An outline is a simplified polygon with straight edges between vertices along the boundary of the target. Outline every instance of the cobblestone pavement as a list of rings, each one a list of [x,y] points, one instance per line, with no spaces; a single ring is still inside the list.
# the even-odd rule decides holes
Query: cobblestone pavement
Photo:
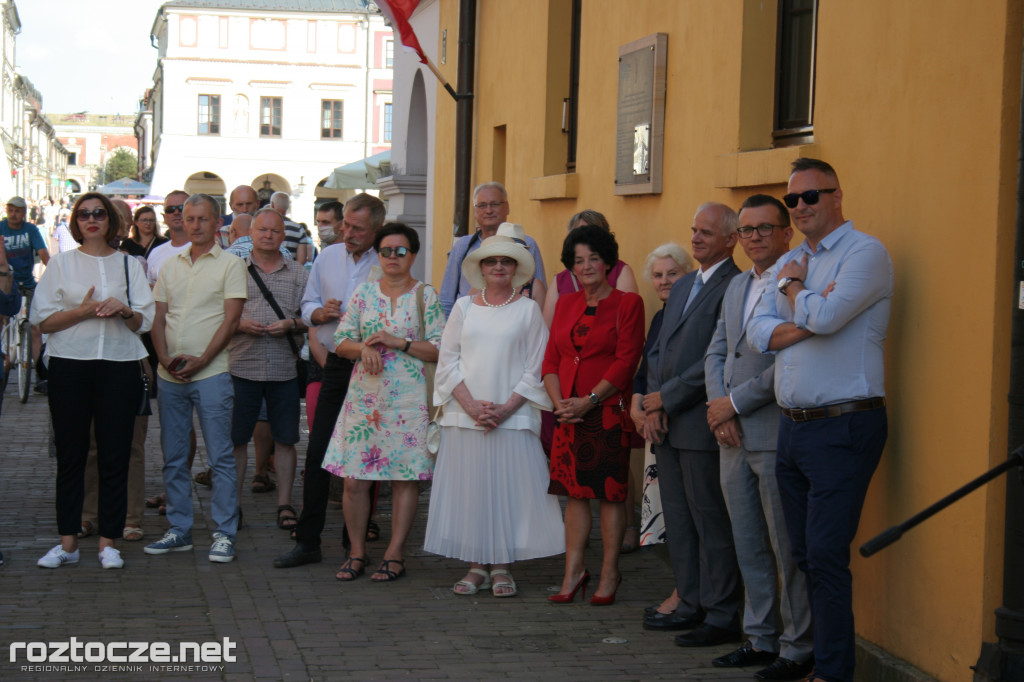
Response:
[[[614,606],[597,608],[583,602],[559,607],[544,600],[561,582],[562,557],[525,562],[513,568],[521,593],[514,599],[495,599],[488,593],[472,597],[453,596],[449,587],[465,573],[465,564],[421,551],[429,489],[421,493],[419,513],[407,547],[407,577],[391,584],[373,584],[366,576],[342,585],[333,577],[343,558],[340,511],[331,509],[324,538],[325,562],[291,569],[273,569],[272,559],[293,546],[286,533],[275,526],[276,494],[251,494],[251,462],[242,502],[246,521],[237,538],[237,560],[228,564],[209,563],[210,490],[194,485],[194,551],[160,556],[144,555],[143,545],[160,537],[168,524],[155,510],[146,510],[144,542],[118,542],[126,563],[123,570],[101,570],[96,557],[97,537],[81,540],[81,563],[56,570],[37,569],[36,560],[58,541],[53,499],[56,461],[48,456],[48,414],[45,397],[35,394],[22,406],[9,386],[0,421],[0,545],[5,563],[0,569],[0,680],[182,679],[221,680],[381,680],[404,679],[477,680],[638,680],[643,679],[750,680],[757,669],[723,670],[711,667],[711,659],[732,649],[731,644],[697,651],[675,647],[670,633],[645,632],[641,627],[642,608],[665,597],[671,589],[667,564],[648,548],[622,558],[623,583]],[[11,663],[11,642],[67,642],[73,636],[80,642],[169,642],[176,653],[179,642],[232,642],[237,659],[216,670],[152,670],[148,663],[133,671],[106,672],[99,663],[28,663],[24,651]],[[162,490],[158,420],[150,419],[146,464],[147,494]],[[384,537],[369,546],[370,564],[380,560],[389,532],[389,505],[384,499],[378,514]],[[592,570],[599,566],[600,541],[596,523],[587,558]],[[65,666],[66,671],[24,669],[29,665]],[[205,460],[202,442],[193,472],[202,470]],[[302,468],[306,432],[298,450]]]

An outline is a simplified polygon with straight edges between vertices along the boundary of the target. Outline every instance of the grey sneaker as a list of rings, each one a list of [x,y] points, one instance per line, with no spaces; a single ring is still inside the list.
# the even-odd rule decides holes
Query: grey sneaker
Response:
[[[63,565],[79,563],[79,550],[69,553],[64,551],[61,545],[56,545],[41,558],[37,562],[37,566],[47,568],[58,568]]]
[[[214,540],[211,546],[208,557],[210,562],[227,563],[233,561],[235,552],[234,547],[234,541],[226,535],[217,532],[212,535]]]
[[[167,531],[161,539],[144,547],[144,553],[155,555],[164,554],[170,552],[187,551],[192,549],[193,545],[190,537],[180,535],[172,531]]]
[[[98,555],[101,566],[105,569],[118,569],[123,568],[124,562],[119,551],[112,547],[108,546],[103,549]]]

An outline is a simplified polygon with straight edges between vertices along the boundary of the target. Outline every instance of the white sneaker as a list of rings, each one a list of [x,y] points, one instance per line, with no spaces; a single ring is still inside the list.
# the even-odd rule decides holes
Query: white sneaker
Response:
[[[58,568],[63,565],[79,563],[79,550],[69,553],[64,551],[61,545],[56,545],[41,558],[37,562],[37,566],[47,568]]]
[[[113,547],[107,545],[98,555],[102,568],[107,569],[118,569],[123,568],[124,562],[119,551]]]

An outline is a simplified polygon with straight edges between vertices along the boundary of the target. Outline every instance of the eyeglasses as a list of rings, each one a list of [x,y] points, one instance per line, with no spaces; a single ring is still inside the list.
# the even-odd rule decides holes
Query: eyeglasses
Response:
[[[486,210],[492,208],[496,209],[507,203],[506,201],[499,202],[479,203],[475,204],[475,208],[478,210]]]
[[[87,221],[91,218],[97,221],[104,221],[107,217],[107,211],[102,208],[97,208],[92,210],[80,209],[76,210],[76,217],[79,222],[83,222]]]
[[[781,228],[784,226],[765,223],[755,226],[745,226],[737,228],[737,232],[740,238],[745,239],[751,238],[755,229],[760,236],[765,237],[770,236],[775,228]]]
[[[164,215],[168,214],[181,213],[183,210],[183,204],[181,205],[164,206]]]
[[[489,257],[481,260],[482,265],[492,267],[499,265],[505,267],[511,267],[517,265],[517,261],[510,258]]]
[[[410,252],[409,248],[402,246],[397,247],[381,247],[379,250],[379,254],[385,258],[389,258],[393,256],[400,258],[407,256]]]
[[[825,189],[808,190],[798,194],[796,193],[786,194],[782,199],[786,206],[791,209],[796,208],[800,199],[802,199],[806,205],[813,205],[817,204],[820,198],[820,194],[827,193],[834,193],[839,188],[829,188]]]

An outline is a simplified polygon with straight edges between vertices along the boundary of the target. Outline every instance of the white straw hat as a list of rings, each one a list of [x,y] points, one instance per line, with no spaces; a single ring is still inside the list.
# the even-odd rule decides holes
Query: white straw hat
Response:
[[[462,273],[473,288],[483,290],[486,285],[481,269],[480,263],[483,259],[491,257],[507,257],[516,261],[517,265],[515,275],[512,280],[512,286],[517,289],[529,281],[534,276],[535,264],[533,256],[526,247],[520,244],[512,238],[507,236],[497,234],[484,240],[479,248],[467,255],[462,264]]]

